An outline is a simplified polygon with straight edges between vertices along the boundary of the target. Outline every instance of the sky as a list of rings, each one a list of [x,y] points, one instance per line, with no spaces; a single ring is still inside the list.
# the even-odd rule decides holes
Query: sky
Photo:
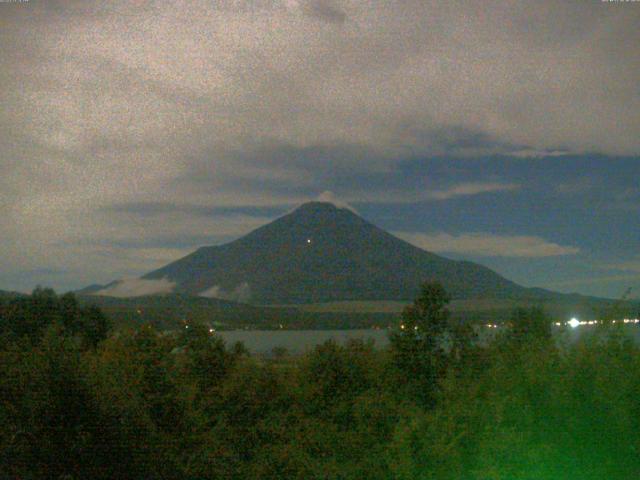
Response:
[[[448,257],[475,260],[524,285],[616,298],[632,287],[632,298],[640,295],[640,2],[566,1],[285,0],[153,1],[30,0],[0,4],[0,289],[26,291],[43,284],[62,291],[147,273],[202,246],[228,242],[322,194],[349,204],[369,221],[421,247]]]

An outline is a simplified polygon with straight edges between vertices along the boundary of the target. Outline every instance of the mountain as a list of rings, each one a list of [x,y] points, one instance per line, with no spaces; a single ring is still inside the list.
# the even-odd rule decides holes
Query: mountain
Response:
[[[97,284],[92,284],[85,287],[81,289],[73,291],[78,295],[92,295],[108,287],[117,283],[117,281],[105,285]]]
[[[142,277],[142,281],[172,283],[175,292],[262,304],[290,304],[361,300],[390,300],[411,301],[424,281],[431,279],[440,280],[454,299],[490,298],[503,299],[545,298],[557,295],[540,289],[527,289],[476,263],[448,259],[418,248],[373,225],[350,210],[323,202],[310,202],[235,241],[219,246],[202,247],[191,254]]]

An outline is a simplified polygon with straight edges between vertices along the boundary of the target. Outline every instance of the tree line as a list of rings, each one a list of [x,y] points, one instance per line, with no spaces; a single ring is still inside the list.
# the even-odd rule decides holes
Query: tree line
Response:
[[[470,326],[453,322],[447,309],[448,295],[438,283],[427,283],[414,303],[406,308],[385,350],[360,340],[341,345],[329,340],[303,356],[253,357],[241,344],[229,345],[202,325],[194,324],[173,335],[157,331],[149,325],[114,332],[100,309],[80,307],[72,294],[58,296],[52,290],[38,289],[29,296],[3,300],[0,310],[0,478],[107,479],[479,479],[640,479],[640,353],[637,345],[618,327],[602,326],[598,333],[571,344],[551,335],[551,319],[540,309],[516,309],[508,326],[490,342],[481,341]]]

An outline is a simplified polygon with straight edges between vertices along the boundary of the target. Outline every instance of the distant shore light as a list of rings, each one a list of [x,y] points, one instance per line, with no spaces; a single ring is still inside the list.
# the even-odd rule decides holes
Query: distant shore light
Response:
[[[580,325],[580,321],[576,318],[574,316],[568,323],[568,325],[574,328],[578,327]]]

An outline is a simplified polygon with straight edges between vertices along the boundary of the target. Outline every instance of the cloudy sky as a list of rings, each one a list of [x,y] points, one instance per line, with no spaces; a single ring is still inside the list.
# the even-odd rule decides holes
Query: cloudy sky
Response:
[[[450,257],[474,259],[525,285],[616,297],[632,286],[640,294],[640,2],[558,1],[292,0],[147,1],[31,0],[0,3],[0,289],[29,290],[38,283],[64,290],[146,273],[203,245],[227,242],[329,190],[369,220],[420,246]]]

